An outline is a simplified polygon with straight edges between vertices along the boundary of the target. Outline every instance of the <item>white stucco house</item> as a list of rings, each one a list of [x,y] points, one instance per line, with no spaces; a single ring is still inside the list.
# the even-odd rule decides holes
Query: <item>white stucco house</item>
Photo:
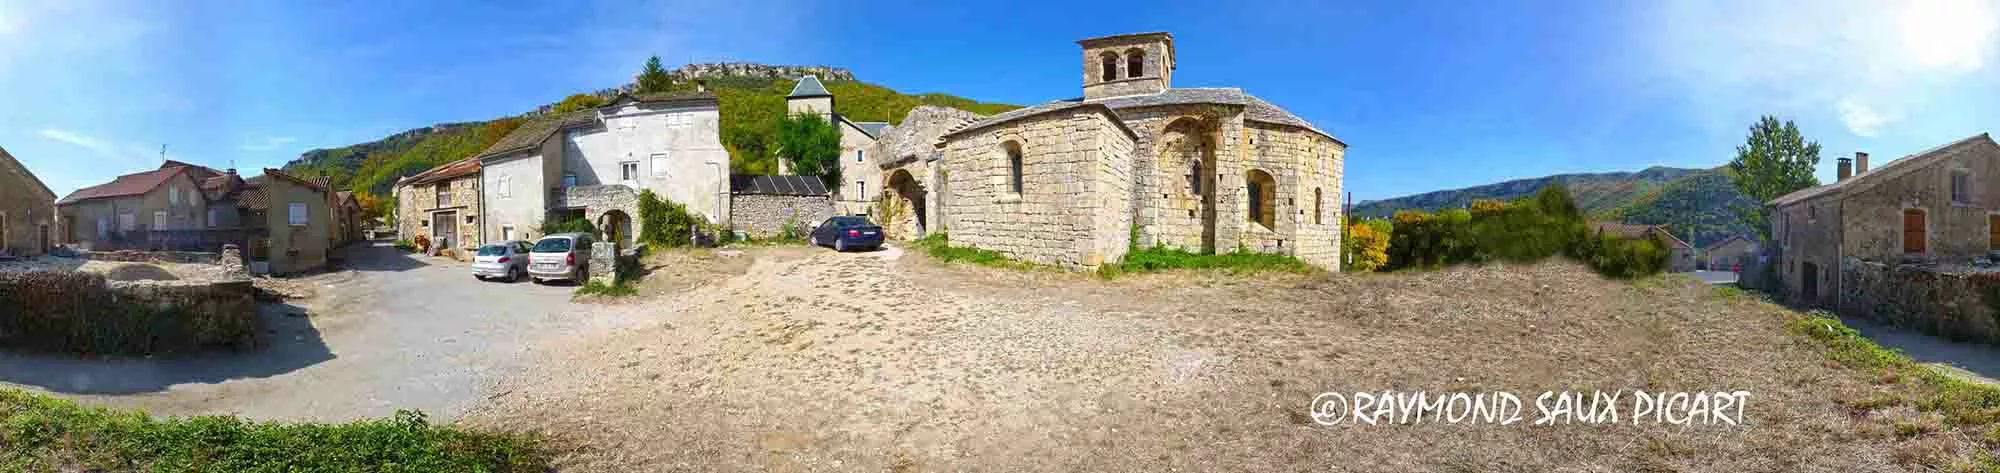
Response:
[[[671,94],[622,94],[600,108],[534,118],[477,155],[483,172],[480,178],[484,241],[537,238],[544,219],[581,217],[606,230],[607,237],[630,242],[639,231],[637,195],[647,189],[715,222],[729,222],[729,157],[720,140],[719,102],[711,92]]]

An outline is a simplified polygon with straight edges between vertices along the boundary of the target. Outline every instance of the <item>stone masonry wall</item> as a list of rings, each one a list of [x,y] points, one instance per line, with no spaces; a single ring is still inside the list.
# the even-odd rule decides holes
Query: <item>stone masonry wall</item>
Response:
[[[480,195],[478,187],[478,175],[452,179],[440,185],[429,184],[403,187],[398,197],[399,238],[414,240],[417,235],[429,237],[438,232],[430,226],[435,214],[446,211],[455,212],[453,223],[457,229],[458,241],[455,247],[469,250],[483,243],[481,225],[478,220],[480,212]],[[439,187],[448,188],[452,194],[449,205],[441,207],[437,205],[437,191]]]
[[[949,137],[944,159],[951,198],[947,203],[951,244],[997,251],[1018,260],[1088,271],[1123,258],[1129,218],[1129,164],[1133,143],[1106,114],[1089,106],[1024,118],[1007,124]],[[1002,144],[1018,143],[1023,157],[1023,192],[1012,193],[1007,152]]]
[[[798,196],[776,195],[736,194],[731,197],[731,229],[754,238],[770,238],[778,236],[785,225],[789,223],[797,227],[800,232],[810,231],[812,226],[835,215],[834,203],[826,196]]]
[[[1140,136],[1135,166],[1139,180],[1134,193],[1142,246],[1160,246],[1197,251],[1203,249],[1203,196],[1193,193],[1189,174],[1196,159],[1204,160],[1204,192],[1214,192],[1215,252],[1228,254],[1240,246],[1250,251],[1291,255],[1331,271],[1339,268],[1343,156],[1344,148],[1330,139],[1300,128],[1244,121],[1238,107],[1219,105],[1182,105],[1121,110],[1120,115]],[[1272,229],[1250,220],[1246,175],[1253,168],[1271,174],[1276,182]],[[1318,219],[1314,219],[1316,196]]]
[[[1847,289],[1840,294],[1840,312],[1844,315],[1860,317],[1896,326],[1914,329],[1955,340],[2000,344],[2000,280],[2000,272],[1942,270],[1934,266],[1871,262],[1849,257],[1843,262],[1840,285]]]

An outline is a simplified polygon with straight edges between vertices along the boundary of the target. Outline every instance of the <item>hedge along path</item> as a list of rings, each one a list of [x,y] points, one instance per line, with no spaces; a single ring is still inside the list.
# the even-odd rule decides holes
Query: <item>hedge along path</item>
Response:
[[[551,455],[541,437],[468,431],[431,424],[422,412],[399,411],[394,417],[341,424],[255,422],[229,416],[207,416],[158,419],[136,411],[84,407],[75,402],[14,389],[0,388],[0,470],[32,472],[56,471],[257,472],[330,471],[427,472],[545,472]]]

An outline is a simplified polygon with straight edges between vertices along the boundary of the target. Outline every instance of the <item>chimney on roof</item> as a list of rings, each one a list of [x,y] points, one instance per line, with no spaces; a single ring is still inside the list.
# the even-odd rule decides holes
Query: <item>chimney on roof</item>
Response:
[[[1857,151],[1854,155],[1855,165],[1854,174],[1858,175],[1867,172],[1869,169],[1868,153]]]
[[[1844,181],[1852,176],[1853,172],[1853,163],[1851,158],[1844,157],[1838,158],[1837,171],[1837,182]]]
[[[232,176],[236,175],[237,173],[236,169],[234,168],[228,168],[225,170],[225,174]]]

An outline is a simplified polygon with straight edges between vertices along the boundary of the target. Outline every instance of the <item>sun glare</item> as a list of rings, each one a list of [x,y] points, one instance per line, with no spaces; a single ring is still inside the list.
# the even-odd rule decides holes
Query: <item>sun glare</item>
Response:
[[[1919,0],[1906,3],[1899,24],[1906,50],[1910,57],[1926,67],[1947,67],[1974,70],[1981,68],[1991,51],[1996,38],[1996,10],[1989,0]]]

